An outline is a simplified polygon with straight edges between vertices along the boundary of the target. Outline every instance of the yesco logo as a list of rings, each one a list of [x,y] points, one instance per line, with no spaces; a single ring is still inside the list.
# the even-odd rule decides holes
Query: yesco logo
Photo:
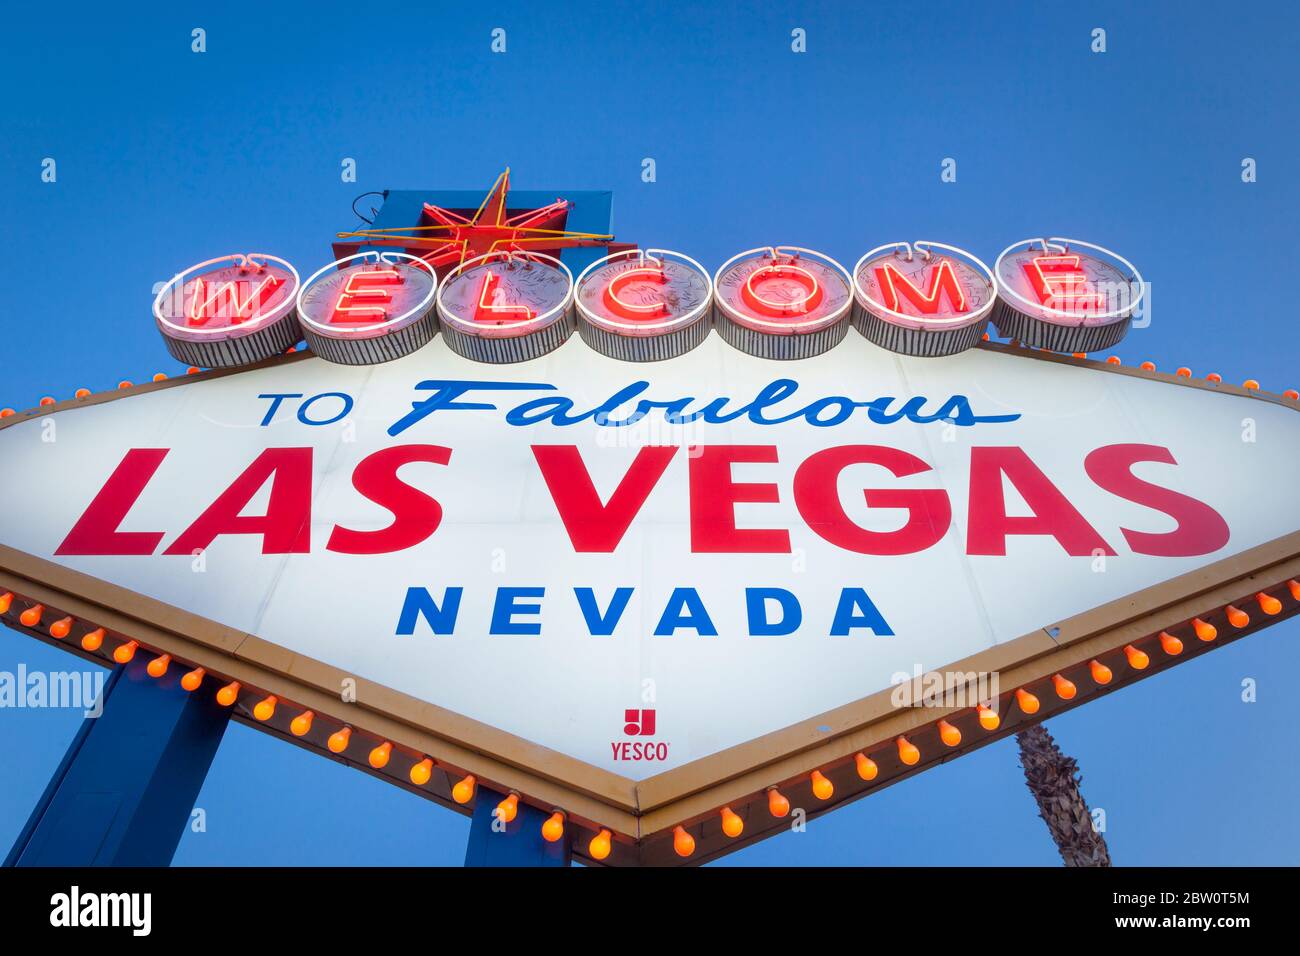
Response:
[[[663,761],[667,759],[669,751],[669,743],[662,741],[615,741],[611,742],[613,761]],[[656,711],[652,709],[627,709],[624,713],[624,721],[623,734],[628,737],[653,737],[656,731]]]
[[[628,736],[653,736],[656,728],[656,713],[654,709],[627,709],[625,713],[624,734]]]
[[[134,936],[148,936],[151,931],[151,893],[82,893],[75,884],[68,893],[56,893],[51,898],[50,924],[54,927],[130,927]]]

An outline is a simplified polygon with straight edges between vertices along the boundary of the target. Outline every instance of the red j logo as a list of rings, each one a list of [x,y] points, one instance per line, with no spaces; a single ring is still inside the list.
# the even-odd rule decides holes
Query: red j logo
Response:
[[[655,732],[656,722],[655,710],[651,709],[640,710],[636,709],[627,709],[625,713],[625,721],[624,734],[628,736],[653,736]]]

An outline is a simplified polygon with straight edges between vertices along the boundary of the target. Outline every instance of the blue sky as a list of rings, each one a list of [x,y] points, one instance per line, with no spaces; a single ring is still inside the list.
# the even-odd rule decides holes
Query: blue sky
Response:
[[[303,265],[325,263],[332,233],[355,223],[348,204],[367,188],[486,188],[506,163],[519,189],[614,189],[614,231],[630,241],[684,250],[712,268],[739,250],[774,241],[816,247],[848,264],[877,243],[905,235],[944,239],[991,261],[1007,243],[1029,235],[1075,235],[1123,252],[1154,285],[1153,320],[1115,350],[1127,360],[1260,380],[1269,391],[1299,386],[1290,278],[1276,266],[1298,250],[1293,44],[1300,18],[1292,5],[1087,4],[657,4],[605,3],[454,6],[161,4],[126,14],[102,5],[50,14],[31,4],[9,11],[0,45],[0,78],[10,92],[0,149],[7,226],[0,234],[0,278],[15,294],[0,300],[0,406],[31,407],[40,398],[175,371],[149,318],[150,287],[187,265],[251,243]],[[1117,864],[1293,864],[1300,860],[1300,817],[1288,810],[1300,787],[1287,679],[1300,665],[1300,626],[1291,621],[1051,721],[1060,745],[1081,762],[1088,801],[1106,810],[1111,853]],[[231,726],[200,798],[209,831],[183,838],[178,864],[454,864],[462,861],[468,822],[406,793],[239,726]],[[1058,860],[1006,740],[731,857],[734,864],[1053,864]],[[0,711],[0,847],[11,843],[77,727],[77,711]],[[66,667],[67,657],[7,631],[0,634],[0,670]],[[207,53],[191,53],[192,28],[207,30]],[[1242,679],[1258,680],[1258,702],[1241,702]],[[358,182],[340,182],[342,159],[356,159]],[[491,53],[491,30],[506,29],[507,53]],[[807,53],[791,52],[792,29],[806,30]],[[943,159],[957,160],[957,182],[940,181]],[[1095,27],[1106,29],[1106,53],[1090,52]],[[641,182],[643,158],[656,160],[657,182]],[[57,161],[57,182],[41,182],[44,158]],[[1256,160],[1257,182],[1242,182],[1242,159]]]

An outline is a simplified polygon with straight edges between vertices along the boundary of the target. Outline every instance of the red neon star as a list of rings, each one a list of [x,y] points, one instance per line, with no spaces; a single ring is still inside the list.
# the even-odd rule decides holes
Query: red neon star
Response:
[[[422,224],[408,229],[365,230],[338,234],[339,239],[363,239],[368,245],[397,246],[414,250],[428,249],[420,256],[437,269],[458,264],[470,259],[502,249],[514,249],[555,252],[565,248],[605,246],[612,252],[631,247],[611,243],[612,235],[568,231],[563,228],[571,203],[561,198],[546,206],[507,216],[507,198],[509,190],[509,171],[508,167],[496,180],[483,202],[472,216],[466,217],[451,210],[428,203],[423,206]]]

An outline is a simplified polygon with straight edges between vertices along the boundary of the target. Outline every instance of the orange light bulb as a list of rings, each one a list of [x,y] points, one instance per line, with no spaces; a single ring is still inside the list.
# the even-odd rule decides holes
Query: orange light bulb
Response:
[[[1192,377],[1192,370],[1188,367],[1183,367],[1179,367],[1176,371],[1176,375],[1180,377]]]
[[[588,849],[589,854],[594,860],[602,861],[609,856],[612,848],[612,835],[610,831],[602,828],[590,841]]]
[[[742,818],[728,807],[723,807],[721,811],[722,829],[725,835],[731,838],[739,837],[743,831],[744,824]]]
[[[1263,592],[1259,592],[1256,596],[1257,601],[1262,611],[1266,614],[1272,616],[1279,614],[1282,609],[1282,605],[1281,601],[1274,597]],[[51,627],[51,633],[54,634],[54,627]]]
[[[311,730],[314,714],[311,710],[307,710],[297,716],[291,721],[290,728],[292,735],[300,737],[304,736]]]
[[[40,399],[39,404],[40,406],[45,407],[51,406],[57,402],[52,396],[45,396]]]
[[[352,732],[350,727],[345,726],[328,737],[327,746],[330,751],[336,754],[344,752],[348,746]]]
[[[216,699],[221,706],[231,706],[236,702],[241,685],[238,681],[234,681],[224,686],[217,692]]]
[[[1106,359],[1107,364],[1116,365],[1121,365],[1122,361],[1119,356],[1112,355]]]
[[[8,612],[12,604],[13,596],[12,592],[0,593],[0,614],[4,614]]]
[[[1183,648],[1183,644],[1181,640],[1165,631],[1162,631],[1159,636],[1162,648],[1167,655],[1172,656],[1176,656],[1182,652]]]
[[[1292,579],[1287,582],[1291,594],[1294,600],[1300,601],[1300,581]],[[1,613],[8,608],[0,607],[0,613]],[[4,600],[1,597],[0,601]]]
[[[813,794],[819,799],[824,801],[829,799],[833,796],[834,788],[830,780],[819,770],[814,770],[811,774],[811,781]]]
[[[977,707],[977,713],[979,722],[984,729],[990,731],[997,730],[1000,725],[1000,717],[998,713],[989,707],[980,703]]]
[[[1254,379],[1247,379],[1243,384],[1244,389],[1252,391],[1258,391],[1260,388],[1260,383]]]
[[[472,775],[468,775],[453,787],[452,794],[455,802],[462,805],[467,803],[473,798],[476,784],[476,778]]]
[[[508,824],[514,820],[517,816],[519,797],[517,793],[511,792],[496,806],[496,815],[503,822]]]
[[[673,846],[676,853],[683,858],[691,856],[695,849],[695,839],[680,825],[674,828]]]
[[[117,647],[113,652],[113,659],[119,664],[124,664],[128,663],[133,659],[135,652],[139,645],[137,641],[130,640],[125,643]]]
[[[200,667],[192,670],[183,675],[181,682],[182,688],[187,691],[192,692],[196,690],[200,687],[206,672],[204,668]]]
[[[1232,605],[1228,605],[1226,609],[1226,615],[1229,622],[1234,628],[1242,629],[1251,622],[1248,614]]]
[[[15,410],[11,408],[4,408],[0,410],[0,419],[11,417],[16,414]]]
[[[1300,391],[1293,389],[1289,389],[1283,392],[1283,397],[1293,401],[1300,400]]]
[[[259,721],[266,721],[272,718],[275,712],[277,702],[277,697],[273,695],[269,695],[254,706],[253,713],[255,718]]]
[[[391,756],[392,744],[385,740],[384,742],[372,749],[369,754],[368,761],[372,768],[381,769],[387,765]]]
[[[779,818],[786,816],[790,811],[790,804],[787,798],[782,795],[776,787],[772,787],[767,790],[769,811],[772,816]]]
[[[941,740],[946,746],[953,747],[958,746],[961,742],[962,736],[960,730],[946,720],[941,719],[937,724]]]
[[[427,784],[431,778],[433,767],[433,762],[431,758],[426,757],[419,762],[413,765],[409,773],[409,778],[414,785],[421,786]]]
[[[165,373],[158,372],[154,374],[152,378],[153,382],[160,382],[166,380],[167,377]]]
[[[861,779],[868,782],[875,779],[878,774],[878,766],[874,761],[863,753],[859,752],[855,756],[856,769],[858,774]]]
[[[557,810],[542,824],[541,832],[544,840],[553,843],[558,841],[563,837],[565,817],[563,811]]]
[[[1216,639],[1217,635],[1217,629],[1211,624],[1199,618],[1193,619],[1193,627],[1198,639],[1204,642],[1210,642]]]
[[[1069,700],[1074,698],[1077,693],[1076,685],[1059,673],[1052,676],[1053,682],[1056,694],[1063,700]]]
[[[1137,670],[1143,670],[1150,664],[1150,657],[1144,652],[1130,644],[1125,646],[1124,652],[1130,666]]]
[[[904,736],[900,735],[896,740],[900,760],[905,764],[910,766],[918,763],[921,756],[919,749]]]
[[[133,387],[133,383],[129,380],[121,380],[118,384],[118,389],[128,389]]]
[[[37,626],[40,622],[44,609],[42,604],[36,604],[21,613],[19,620],[22,625],[30,628]]]
[[[1113,677],[1111,669],[1099,661],[1095,659],[1090,662],[1090,673],[1093,680],[1100,685],[1106,685],[1110,683]]]
[[[85,399],[91,395],[90,389],[84,388],[78,388],[74,394],[76,399]]]
[[[1206,375],[1206,380],[1214,384],[1218,384],[1222,381],[1222,377],[1218,372],[1213,372]]]
[[[171,659],[169,654],[163,654],[152,659],[148,664],[146,668],[148,675],[155,678],[160,678],[164,676],[168,669]]]
[[[1149,361],[1145,361],[1141,363],[1140,368],[1145,371],[1152,372],[1156,371],[1156,366],[1154,362]]]
[[[1016,700],[1022,712],[1028,715],[1035,714],[1039,709],[1040,703],[1037,697],[1028,691],[1022,688],[1015,691]]]
[[[74,620],[69,616],[61,619],[50,625],[50,635],[56,639],[63,639],[69,634]]]

